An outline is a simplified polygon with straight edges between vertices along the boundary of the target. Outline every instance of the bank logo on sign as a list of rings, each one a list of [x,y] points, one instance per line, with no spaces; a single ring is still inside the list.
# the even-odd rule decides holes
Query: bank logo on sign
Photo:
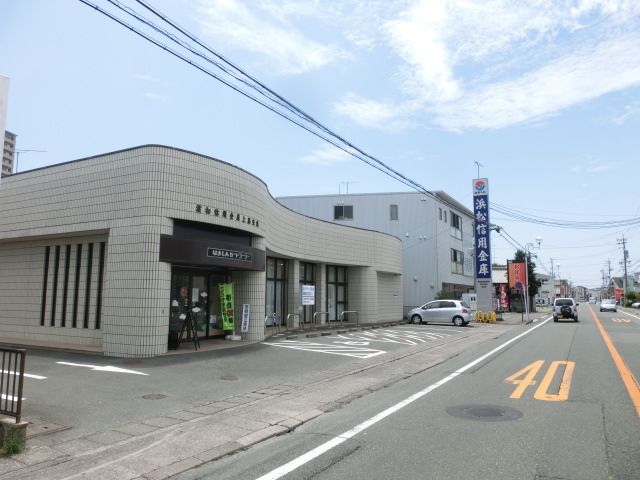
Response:
[[[486,187],[485,181],[479,180],[474,185],[476,193],[482,193],[485,191]]]

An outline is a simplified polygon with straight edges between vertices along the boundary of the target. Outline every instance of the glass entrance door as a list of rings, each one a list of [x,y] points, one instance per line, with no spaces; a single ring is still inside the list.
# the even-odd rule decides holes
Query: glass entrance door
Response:
[[[171,300],[169,331],[179,333],[185,324],[186,316],[190,314],[193,327],[200,338],[204,338],[225,334],[222,328],[220,295],[218,285],[227,282],[227,274],[208,273],[174,270],[172,274],[171,287]],[[185,330],[183,334],[183,340],[191,338],[192,332]]]

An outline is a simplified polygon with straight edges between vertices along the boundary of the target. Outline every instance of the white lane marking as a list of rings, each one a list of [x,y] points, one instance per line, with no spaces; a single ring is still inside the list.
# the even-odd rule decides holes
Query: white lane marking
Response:
[[[41,380],[39,379],[45,379],[48,377],[38,375],[25,373],[24,376],[25,377]],[[15,375],[18,373],[14,371],[12,371],[2,370],[1,373],[6,374]]]
[[[506,342],[452,373],[446,377],[409,397],[395,405],[383,411],[340,435],[291,461],[258,478],[257,480],[276,480],[280,478],[337,446],[390,415],[398,411],[409,404],[448,382],[504,348],[512,343],[529,334],[547,323],[551,320],[548,319]]]
[[[370,358],[387,352],[365,348],[358,348],[349,346],[329,345],[316,343],[291,341],[287,340],[282,342],[266,343],[268,345],[299,350],[347,356],[363,359]]]
[[[80,367],[89,368],[95,371],[103,371],[119,373],[124,373],[140,375],[148,375],[148,374],[132,370],[124,369],[118,367],[108,366],[98,366],[94,365],[80,364],[65,362],[55,362],[62,365],[66,365]]]

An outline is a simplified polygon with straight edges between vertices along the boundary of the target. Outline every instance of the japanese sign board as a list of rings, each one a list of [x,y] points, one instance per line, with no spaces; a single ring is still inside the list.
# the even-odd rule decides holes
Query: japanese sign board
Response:
[[[487,179],[477,179],[473,181],[473,196],[474,210],[475,230],[474,234],[475,238],[475,254],[476,278],[481,279],[491,279],[490,235],[489,209],[488,190],[488,183]]]
[[[302,305],[315,305],[315,285],[302,285]]]
[[[234,307],[233,284],[219,284],[220,297],[221,303],[221,312],[223,330],[234,330]]]
[[[489,196],[489,192],[488,179],[482,178],[480,179],[474,179],[472,184],[473,200],[474,222],[474,239],[476,288],[478,311],[492,311],[494,308],[494,294],[493,290],[490,239]]]
[[[241,332],[245,334],[248,330],[249,323],[250,305],[248,304],[243,304],[242,320],[241,327]]]
[[[525,262],[508,262],[508,269],[509,287],[514,288],[520,290],[525,288],[526,282],[526,267]]]

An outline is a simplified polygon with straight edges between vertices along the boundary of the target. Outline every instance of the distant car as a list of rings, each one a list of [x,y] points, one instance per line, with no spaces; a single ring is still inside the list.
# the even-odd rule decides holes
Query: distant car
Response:
[[[637,302],[630,305],[632,306],[630,307],[635,308],[640,308],[640,302]]]
[[[553,316],[554,322],[558,322],[559,319],[572,319],[576,322],[578,322],[578,316],[577,307],[579,304],[575,302],[574,298],[555,298],[553,305]]]
[[[606,311],[617,312],[617,306],[615,300],[616,299],[603,299],[600,304],[600,312]]]
[[[458,300],[436,300],[414,309],[409,312],[408,316],[410,323],[417,324],[432,322],[439,323],[452,323],[457,326],[465,326],[470,322],[472,310],[466,302]]]

